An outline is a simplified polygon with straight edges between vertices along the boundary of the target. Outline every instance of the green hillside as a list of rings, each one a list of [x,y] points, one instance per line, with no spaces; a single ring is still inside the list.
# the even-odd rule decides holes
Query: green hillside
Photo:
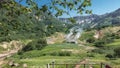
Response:
[[[9,0],[7,3],[8,0],[0,0],[0,68],[46,68],[46,64],[54,62],[60,64],[74,64],[69,67],[69,68],[73,68],[77,66],[77,63],[83,64],[87,64],[91,63],[95,64],[99,64],[99,65],[95,65],[92,67],[96,68],[100,68],[100,64],[101,63],[107,64],[114,68],[116,67],[120,68],[120,25],[120,19],[120,9],[119,9],[114,12],[107,14],[99,16],[95,15],[76,17],[76,20],[80,18],[83,18],[79,21],[84,20],[88,21],[82,25],[79,23],[83,23],[78,21],[79,25],[76,22],[73,18],[67,18],[70,20],[75,23],[73,23],[63,22],[58,19],[57,16],[62,15],[63,11],[56,6],[52,6],[56,3],[58,3],[58,5],[62,5],[63,7],[67,6],[71,11],[74,6],[79,0],[77,0],[73,3],[68,1],[73,0],[62,0],[63,1],[56,0],[53,3],[51,8],[55,10],[55,15],[53,12],[53,16],[50,12],[50,6],[44,4],[41,8],[34,4],[33,0],[26,0],[28,1],[30,5],[24,6],[17,2],[13,0]],[[75,27],[78,26],[78,27],[74,29],[72,39],[74,39],[76,32],[80,32],[79,29],[81,26],[81,34],[82,33],[79,39],[78,38],[78,43],[76,44],[72,42],[67,43],[65,40],[66,34],[68,34],[69,33],[71,28]],[[81,6],[77,9],[80,9],[78,13],[82,13],[83,10],[87,13],[92,13],[90,12],[92,11],[82,9],[84,8],[91,5],[89,0],[85,0]],[[94,24],[99,24],[93,28],[89,27],[96,25]],[[63,66],[58,66],[55,68],[63,68]],[[67,5],[64,4],[64,1],[67,1],[69,2],[67,3],[65,2]],[[82,26],[84,26],[83,29],[83,33],[82,30]],[[78,30],[74,30],[78,28]],[[84,66],[80,67],[83,68]],[[26,66],[28,67],[23,67]]]

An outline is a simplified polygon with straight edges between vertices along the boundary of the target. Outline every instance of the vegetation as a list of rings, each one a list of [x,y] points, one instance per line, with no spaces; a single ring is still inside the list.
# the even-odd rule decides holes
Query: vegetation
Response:
[[[85,58],[89,58],[89,62],[110,62],[113,64],[118,65],[120,64],[119,59],[120,61],[120,28],[116,29],[115,26],[112,26],[107,23],[114,24],[119,23],[119,18],[111,19],[115,16],[113,14],[109,14],[109,17],[105,17],[105,19],[101,18],[103,17],[100,18],[98,24],[101,26],[94,29],[87,30],[82,34],[80,39],[81,43],[82,44],[72,44],[67,43],[55,44],[50,44],[48,45],[46,41],[46,37],[48,37],[52,35],[56,32],[66,32],[67,34],[68,29],[73,26],[72,24],[64,23],[65,22],[60,22],[56,17],[61,15],[64,13],[70,14],[66,11],[65,12],[66,7],[68,10],[74,10],[74,7],[77,6],[78,6],[75,10],[77,10],[77,12],[82,14],[83,12],[90,13],[92,12],[90,11],[85,8],[91,5],[90,0],[82,0],[80,3],[80,0],[49,0],[51,1],[50,3],[52,4],[45,4],[40,7],[38,4],[40,2],[41,4],[42,0],[41,2],[40,0],[38,3],[32,0],[27,0],[26,1],[26,5],[20,4],[22,2],[26,0],[23,0],[15,0],[17,1],[11,0],[0,0],[0,42],[16,40],[20,40],[24,42],[26,42],[23,40],[32,40],[26,44],[18,53],[9,58],[6,58],[7,60],[12,59],[21,64],[22,63],[27,63],[29,66],[29,68],[33,66],[43,67],[46,66],[47,63],[52,63],[50,62],[55,61],[55,63],[76,63]],[[102,31],[103,33],[103,37],[98,39],[96,39],[93,37],[97,29]],[[68,18],[71,22],[75,22],[76,21],[72,18]],[[4,50],[1,46],[0,48],[0,52]],[[55,10],[56,13],[55,13],[50,10]],[[104,24],[99,24],[100,22],[104,22]],[[119,13],[117,12],[115,12],[115,15]],[[8,65],[8,67],[6,66],[8,68],[10,67]],[[82,43],[86,43],[84,44],[83,45]],[[61,7],[61,8],[58,7],[62,6]],[[98,67],[97,65],[96,68]]]
[[[83,50],[87,47],[79,46],[77,44],[73,44],[64,43],[60,44],[54,44],[46,46],[44,49],[40,50],[38,50],[28,51],[20,55],[17,55],[17,54],[10,58],[8,59],[16,59],[21,61],[17,61],[15,62],[22,63],[27,63],[29,66],[30,67],[32,68],[33,66],[38,67],[43,67],[47,65],[45,64],[52,63],[50,62],[55,61],[55,63],[76,63],[83,59],[83,58],[87,57],[87,51],[88,51],[90,50],[85,51],[87,50]],[[94,54],[92,55],[96,56],[93,58],[95,58],[99,57]],[[99,62],[101,59],[98,61]],[[92,61],[91,59],[90,61]]]
[[[4,51],[6,50],[4,48],[0,46],[0,54],[3,50]]]
[[[26,51],[25,52],[27,51],[34,50],[40,50],[47,45],[47,44],[46,40],[42,39],[38,39],[38,40],[33,41],[29,43],[24,47],[23,47],[22,51]]]
[[[100,50],[103,52],[96,52],[98,51],[90,52],[90,50],[88,50],[84,49],[88,46],[83,47],[85,46],[81,46],[72,44],[63,43],[65,44],[54,44],[46,46],[44,49],[40,50],[38,50],[28,51],[20,55],[17,55],[17,54],[10,58],[8,59],[13,59],[17,60],[14,62],[20,63],[24,63],[28,64],[29,68],[32,68],[33,66],[36,67],[44,67],[47,65],[45,64],[52,63],[52,61],[55,61],[55,63],[62,63],[60,64],[67,63],[76,63],[85,58],[88,58],[89,60],[89,62],[97,63],[101,62],[110,63],[110,62],[115,65],[117,65],[117,64],[119,60],[119,58],[117,62],[117,60],[112,60],[114,59],[108,60],[107,58],[109,57],[105,57],[106,54],[104,53],[112,53],[108,50],[111,50],[109,49],[110,48],[106,49],[105,48]],[[60,67],[59,65],[58,67]],[[69,55],[66,55],[67,54]]]
[[[120,57],[120,47],[114,49],[114,53],[116,57]]]
[[[80,51],[78,50],[81,49],[81,48],[76,45],[72,44],[68,44],[64,43],[63,44],[59,44],[49,45],[47,46],[43,49],[39,51],[39,50],[30,51],[24,52],[26,53],[20,54],[18,53],[20,57],[18,58],[22,57],[20,58],[31,58],[35,57],[48,56],[70,56],[75,54],[71,52],[75,50],[76,50]],[[81,51],[82,51],[83,53],[87,51],[82,50],[79,50]],[[16,57],[18,57],[17,54]],[[57,49],[57,50],[56,51],[56,49]]]
[[[52,13],[56,16],[60,16],[64,13],[69,14],[69,12],[68,11],[74,10],[78,11],[77,12],[82,14],[84,12],[89,14],[90,12],[91,14],[91,10],[86,9],[85,7],[87,7],[91,6],[91,1],[89,0],[85,0],[79,1],[81,0],[77,0],[71,1],[73,0],[69,1],[71,0],[65,0],[61,1],[57,0],[49,0],[48,2],[44,3],[43,2],[45,1],[39,1],[35,2],[37,1],[27,0],[26,2],[27,6],[32,6],[28,8],[32,8],[37,9],[43,12],[48,12],[46,13],[52,14]],[[21,3],[22,2],[26,0],[17,0],[17,2]],[[44,4],[39,7],[38,3],[41,3]],[[53,13],[53,9],[55,12],[56,13]],[[67,11],[66,10],[66,9],[69,10]],[[79,7],[76,7],[77,6]],[[59,8],[60,7],[62,8]]]

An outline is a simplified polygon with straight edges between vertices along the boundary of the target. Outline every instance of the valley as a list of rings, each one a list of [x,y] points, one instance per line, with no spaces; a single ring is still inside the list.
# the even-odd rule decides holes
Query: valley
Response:
[[[106,68],[104,67],[109,66],[109,68],[120,68],[120,8],[117,9],[111,12],[100,15],[92,13],[92,10],[85,8],[91,5],[91,1],[89,0],[85,0],[81,1],[77,0],[50,0],[50,4],[45,4],[43,3],[39,4],[39,2],[31,0],[0,0],[0,68]],[[77,13],[84,14],[89,14],[87,15],[80,15],[74,14],[77,16],[71,16],[67,18],[66,17],[66,16],[62,18],[61,15],[64,15],[65,12],[68,16],[69,14],[70,13],[65,10],[73,11],[78,10]],[[45,2],[41,0],[40,2]],[[76,7],[78,8],[73,8]]]
[[[46,66],[46,64],[51,63],[54,61],[57,65],[57,63],[60,64],[72,64],[77,63],[82,60],[85,59],[87,59],[87,62],[90,63],[99,63],[100,65],[101,61],[103,63],[112,65],[113,68],[117,67],[119,68],[119,62],[120,58],[118,58],[106,57],[107,53],[108,55],[110,54],[112,55],[114,49],[119,47],[120,43],[119,44],[120,40],[120,39],[114,39],[114,41],[103,45],[103,47],[96,46],[92,43],[88,41],[89,42],[85,41],[87,42],[80,42],[83,40],[85,40],[94,36],[94,34],[90,35],[89,37],[89,34],[91,34],[91,32],[95,32],[94,30],[92,31],[83,32],[83,34],[82,34],[80,39],[81,41],[78,41],[78,44],[71,43],[59,42],[58,41],[62,41],[63,39],[64,34],[58,33],[49,37],[49,39],[52,38],[52,39],[56,38],[60,40],[56,41],[52,40],[50,41],[55,42],[51,44],[50,42],[45,48],[44,48],[41,50],[35,50],[26,52],[22,54],[16,54],[11,57],[7,58],[9,60],[13,60],[17,63],[21,64],[23,63],[27,64],[29,68],[45,68]],[[112,30],[111,34],[112,32],[115,33],[118,31],[119,31],[120,27],[108,27],[106,28],[101,30],[103,34],[107,34],[106,33],[107,30],[109,34],[109,30]],[[97,67],[99,68],[99,64]],[[61,35],[61,37],[58,36]],[[112,31],[115,30],[117,31]],[[87,34],[88,36],[86,37]],[[101,44],[100,46],[102,46]],[[56,37],[53,37],[54,36]]]

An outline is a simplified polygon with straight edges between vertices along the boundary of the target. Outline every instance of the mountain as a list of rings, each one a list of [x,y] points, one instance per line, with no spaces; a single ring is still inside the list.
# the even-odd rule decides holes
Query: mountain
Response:
[[[99,25],[99,27],[108,26],[114,26],[112,25],[116,26],[119,26],[120,24],[120,9],[117,9],[116,11],[102,15],[98,16],[100,17],[95,19],[90,23],[95,24],[96,22],[98,28]]]
[[[107,13],[102,15],[98,15],[94,14],[86,16],[76,16],[72,18],[76,20],[76,24],[78,24],[82,25],[83,28],[95,28],[109,26],[119,26],[120,24],[120,8],[110,13]],[[69,18],[59,18],[59,20],[69,23],[70,23]]]
[[[100,17],[98,15],[94,14],[87,16],[77,16],[73,17],[76,21],[76,23],[80,24],[86,22],[90,22],[97,18],[98,17]],[[59,18],[59,20],[69,23],[70,23],[69,18]]]

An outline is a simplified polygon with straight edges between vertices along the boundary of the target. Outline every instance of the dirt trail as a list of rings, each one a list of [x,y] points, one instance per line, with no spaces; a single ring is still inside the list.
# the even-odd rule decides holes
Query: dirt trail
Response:
[[[13,50],[9,51],[3,54],[0,54],[0,59],[5,57],[10,56],[13,54],[18,52],[18,50]]]
[[[18,52],[18,49],[14,49],[16,50],[11,50],[2,54],[0,54],[0,68],[1,68],[1,65],[4,64],[5,61],[4,60],[5,58],[10,56]]]

